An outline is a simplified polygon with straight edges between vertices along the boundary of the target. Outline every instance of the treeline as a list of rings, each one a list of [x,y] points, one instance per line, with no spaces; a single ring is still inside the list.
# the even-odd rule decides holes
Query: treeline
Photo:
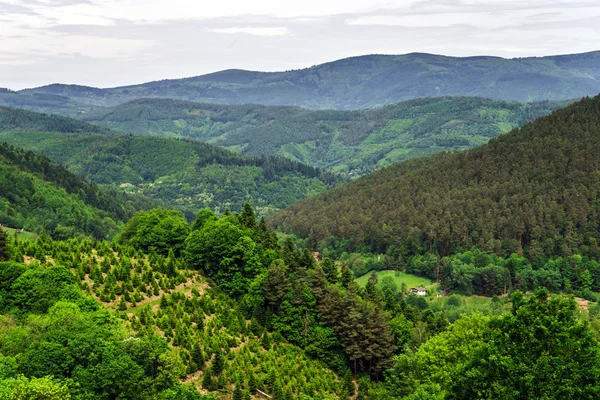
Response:
[[[555,293],[574,293],[593,302],[598,300],[594,292],[600,292],[600,266],[597,261],[597,252],[592,258],[578,254],[565,257],[545,258],[541,257],[531,262],[526,257],[513,254],[505,258],[474,249],[473,250],[443,257],[429,253],[406,258],[394,259],[393,250],[386,260],[386,265],[393,264],[407,272],[430,278],[440,283],[442,288],[450,292],[456,292],[468,295],[476,294],[491,297],[497,295],[504,295],[517,290],[528,292],[543,287]]]
[[[98,133],[107,134],[111,131],[102,127],[74,119],[56,115],[49,115],[30,111],[22,109],[5,107],[0,106],[0,132],[46,132],[69,133]]]
[[[287,231],[297,232],[309,238],[312,244],[337,240],[348,244],[350,250],[384,252],[393,244],[404,254],[436,253],[443,256],[475,246],[488,252],[507,257],[514,252],[532,259],[542,256],[567,256],[596,246],[599,229],[596,205],[599,191],[597,175],[600,165],[600,97],[582,101],[493,140],[479,148],[452,154],[446,153],[398,164],[307,200],[302,201],[274,216],[270,223]]]

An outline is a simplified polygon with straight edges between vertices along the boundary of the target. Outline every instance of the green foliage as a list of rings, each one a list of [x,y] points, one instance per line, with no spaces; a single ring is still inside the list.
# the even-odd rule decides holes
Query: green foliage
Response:
[[[85,134],[98,133],[103,134],[110,133],[108,129],[95,125],[77,120],[56,115],[48,115],[25,110],[21,109],[4,107],[0,106],[0,131],[5,132],[40,132],[75,133],[87,133]]]
[[[242,209],[244,203],[250,201],[261,215],[265,215],[289,205],[298,200],[318,193],[341,182],[342,177],[281,157],[245,157],[210,144],[164,138],[89,134],[83,135],[48,132],[22,133],[0,133],[0,138],[16,145],[45,154],[54,161],[67,165],[72,172],[85,176],[94,182],[107,186],[111,191],[113,204],[119,196],[133,198],[132,202],[136,209],[157,207],[161,203],[183,211],[189,221],[198,210],[206,207],[221,212],[228,208],[235,211]]]
[[[67,400],[71,399],[71,395],[67,386],[53,381],[51,377],[46,377],[36,378],[37,377],[28,378],[22,375],[17,377],[3,380],[0,380],[0,399],[7,400]]]
[[[8,246],[8,238],[5,230],[0,226],[0,262],[3,261],[8,261],[10,258],[10,254]]]
[[[356,111],[312,111],[291,107],[268,107],[253,105],[213,105],[163,99],[143,99],[85,114],[83,118],[91,122],[137,135],[170,136],[198,140],[228,147],[249,156],[279,155],[308,164],[356,176],[396,162],[445,150],[452,151],[477,146],[500,134],[559,108],[568,103],[534,103],[530,104],[489,100],[478,98],[449,98],[445,97],[410,101],[379,108]]]
[[[102,190],[96,185],[71,173],[63,167],[51,163],[49,159],[0,143],[0,222],[15,227],[22,227],[29,231],[46,231],[56,238],[65,238],[80,234],[92,235],[97,238],[104,238],[115,233],[119,222],[132,214],[134,206],[116,193]]]
[[[117,240],[120,244],[128,244],[145,252],[156,252],[160,254],[167,255],[169,251],[173,251],[177,254],[181,254],[186,239],[191,229],[181,212],[163,209],[154,209],[152,210],[139,212],[130,219],[123,229]]]
[[[547,291],[539,290],[528,300],[519,291],[511,297],[513,312],[495,317],[487,318],[476,315],[459,319],[445,332],[431,338],[416,350],[396,357],[394,368],[389,370],[387,384],[393,397],[420,398],[426,393],[437,398],[505,398],[509,399],[528,398],[595,398],[598,394],[597,380],[600,373],[600,347],[588,325],[576,316],[576,304],[572,299],[560,296],[549,296]]]

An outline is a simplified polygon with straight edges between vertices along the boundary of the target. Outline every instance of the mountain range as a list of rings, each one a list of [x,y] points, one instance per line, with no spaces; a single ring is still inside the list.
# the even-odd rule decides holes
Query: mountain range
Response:
[[[95,106],[111,106],[142,98],[168,98],[220,104],[239,104],[290,105],[313,109],[358,109],[376,107],[416,98],[446,96],[473,96],[518,101],[564,100],[594,95],[600,92],[600,51],[580,54],[507,59],[498,57],[452,57],[420,53],[400,55],[370,55],[348,58],[303,69],[281,72],[260,72],[232,69],[189,78],[164,80],[129,86],[104,89],[75,85],[56,84],[13,92],[0,93],[0,101],[7,105],[55,107],[64,110],[85,110]]]

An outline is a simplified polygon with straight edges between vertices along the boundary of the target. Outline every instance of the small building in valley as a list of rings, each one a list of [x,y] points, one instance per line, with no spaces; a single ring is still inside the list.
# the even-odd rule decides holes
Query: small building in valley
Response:
[[[421,296],[426,296],[427,294],[427,290],[426,288],[421,286],[422,287],[415,288],[411,288],[410,290],[410,294],[413,294]]]

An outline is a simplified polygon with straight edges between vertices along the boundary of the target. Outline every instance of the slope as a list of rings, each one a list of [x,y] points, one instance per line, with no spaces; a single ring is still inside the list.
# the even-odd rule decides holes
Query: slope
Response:
[[[499,254],[524,253],[532,258],[545,255],[568,255],[579,250],[597,248],[599,225],[598,215],[600,155],[600,97],[584,100],[495,139],[476,149],[451,154],[445,153],[397,164],[315,197],[298,203],[274,216],[271,223],[286,231],[293,231],[309,237],[313,243],[324,241],[332,236],[346,240],[356,249],[365,248],[382,251],[395,244],[404,255],[430,251],[447,254],[474,246]]]
[[[289,205],[298,200],[318,193],[341,182],[340,177],[321,170],[279,157],[254,158],[241,156],[227,150],[208,144],[163,138],[120,135],[102,128],[65,118],[59,120],[71,122],[75,128],[78,124],[110,134],[82,133],[64,133],[80,129],[65,129],[60,133],[56,133],[53,125],[45,126],[32,122],[39,118],[47,118],[36,113],[7,109],[17,115],[31,117],[19,119],[21,128],[4,133],[0,124],[0,140],[35,151],[44,153],[56,162],[67,165],[70,170],[117,191],[156,199],[185,212],[191,219],[200,208],[207,207],[222,211],[228,208],[238,211],[245,201],[253,203],[262,216]],[[27,130],[31,126],[38,128],[34,131]],[[50,133],[43,129],[51,129]]]
[[[268,73],[237,70],[228,70],[191,78],[158,81],[139,85],[107,89],[100,89],[71,85],[52,85],[22,91],[18,94],[40,94],[66,97],[76,102],[91,105],[109,106],[140,98],[172,98],[222,104],[240,104],[293,105],[316,109],[358,109],[384,105],[415,98],[443,96],[478,96],[497,99],[525,101],[571,99],[600,92],[600,52],[569,55],[507,59],[496,57],[472,57],[460,58],[418,53],[402,55],[369,55],[344,59],[300,70]]]
[[[489,139],[568,104],[563,102],[524,103],[500,101],[477,98],[444,98],[414,100],[375,109],[356,111],[312,111],[295,107],[281,107],[253,105],[216,105],[164,99],[141,99],[105,109],[98,109],[80,117],[85,121],[138,135],[175,136],[208,142],[228,147],[250,156],[278,154],[311,165],[353,175],[359,175],[398,161],[446,150],[451,151],[469,148],[485,143]]]
[[[28,132],[32,131],[43,132],[72,133],[98,133],[107,134],[111,132],[107,129],[96,125],[57,115],[47,115],[22,109],[0,106],[0,131],[5,132]]]
[[[90,235],[96,238],[103,238],[114,234],[122,221],[127,219],[132,215],[136,205],[126,198],[115,193],[102,190],[96,185],[70,172],[64,167],[53,164],[48,158],[0,143],[0,223],[16,228],[23,228],[29,231],[39,232],[44,230],[57,238],[65,238],[80,234]]]

